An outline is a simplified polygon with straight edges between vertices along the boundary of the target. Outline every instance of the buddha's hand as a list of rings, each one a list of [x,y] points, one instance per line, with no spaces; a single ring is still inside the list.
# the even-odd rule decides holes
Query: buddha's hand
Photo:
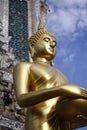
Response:
[[[87,98],[87,91],[85,89],[78,86],[72,85],[65,85],[61,87],[60,91],[62,95],[65,94],[65,97],[67,93],[67,96],[72,97],[80,97]]]

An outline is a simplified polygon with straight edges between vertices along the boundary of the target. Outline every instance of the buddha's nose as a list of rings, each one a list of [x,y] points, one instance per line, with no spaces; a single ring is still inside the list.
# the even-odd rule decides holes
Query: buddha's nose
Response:
[[[54,42],[50,42],[50,45],[53,49],[55,47],[55,43]]]

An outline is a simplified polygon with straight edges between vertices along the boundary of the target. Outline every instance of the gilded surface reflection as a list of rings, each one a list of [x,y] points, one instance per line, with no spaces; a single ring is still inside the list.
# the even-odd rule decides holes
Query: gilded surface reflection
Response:
[[[29,40],[29,48],[33,60],[34,61],[30,63],[24,62],[16,65],[14,69],[14,85],[17,99],[18,103],[21,107],[26,107],[27,111],[25,123],[25,130],[70,130],[81,127],[87,125],[87,117],[86,119],[87,113],[87,91],[84,89],[78,86],[69,84],[65,76],[57,69],[53,66],[52,61],[56,53],[56,40],[55,36],[45,30],[40,22],[38,29],[38,30]]]

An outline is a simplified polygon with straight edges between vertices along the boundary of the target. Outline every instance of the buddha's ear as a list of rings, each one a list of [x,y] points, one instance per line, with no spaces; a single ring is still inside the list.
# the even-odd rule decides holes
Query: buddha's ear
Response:
[[[33,58],[35,53],[34,44],[29,44],[29,49],[31,54],[32,60]]]

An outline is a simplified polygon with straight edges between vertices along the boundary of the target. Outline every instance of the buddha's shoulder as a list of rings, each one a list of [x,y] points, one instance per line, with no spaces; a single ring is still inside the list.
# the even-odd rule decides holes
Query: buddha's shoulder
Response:
[[[14,69],[27,69],[32,68],[30,67],[34,64],[30,62],[21,62],[17,64],[14,66]]]

